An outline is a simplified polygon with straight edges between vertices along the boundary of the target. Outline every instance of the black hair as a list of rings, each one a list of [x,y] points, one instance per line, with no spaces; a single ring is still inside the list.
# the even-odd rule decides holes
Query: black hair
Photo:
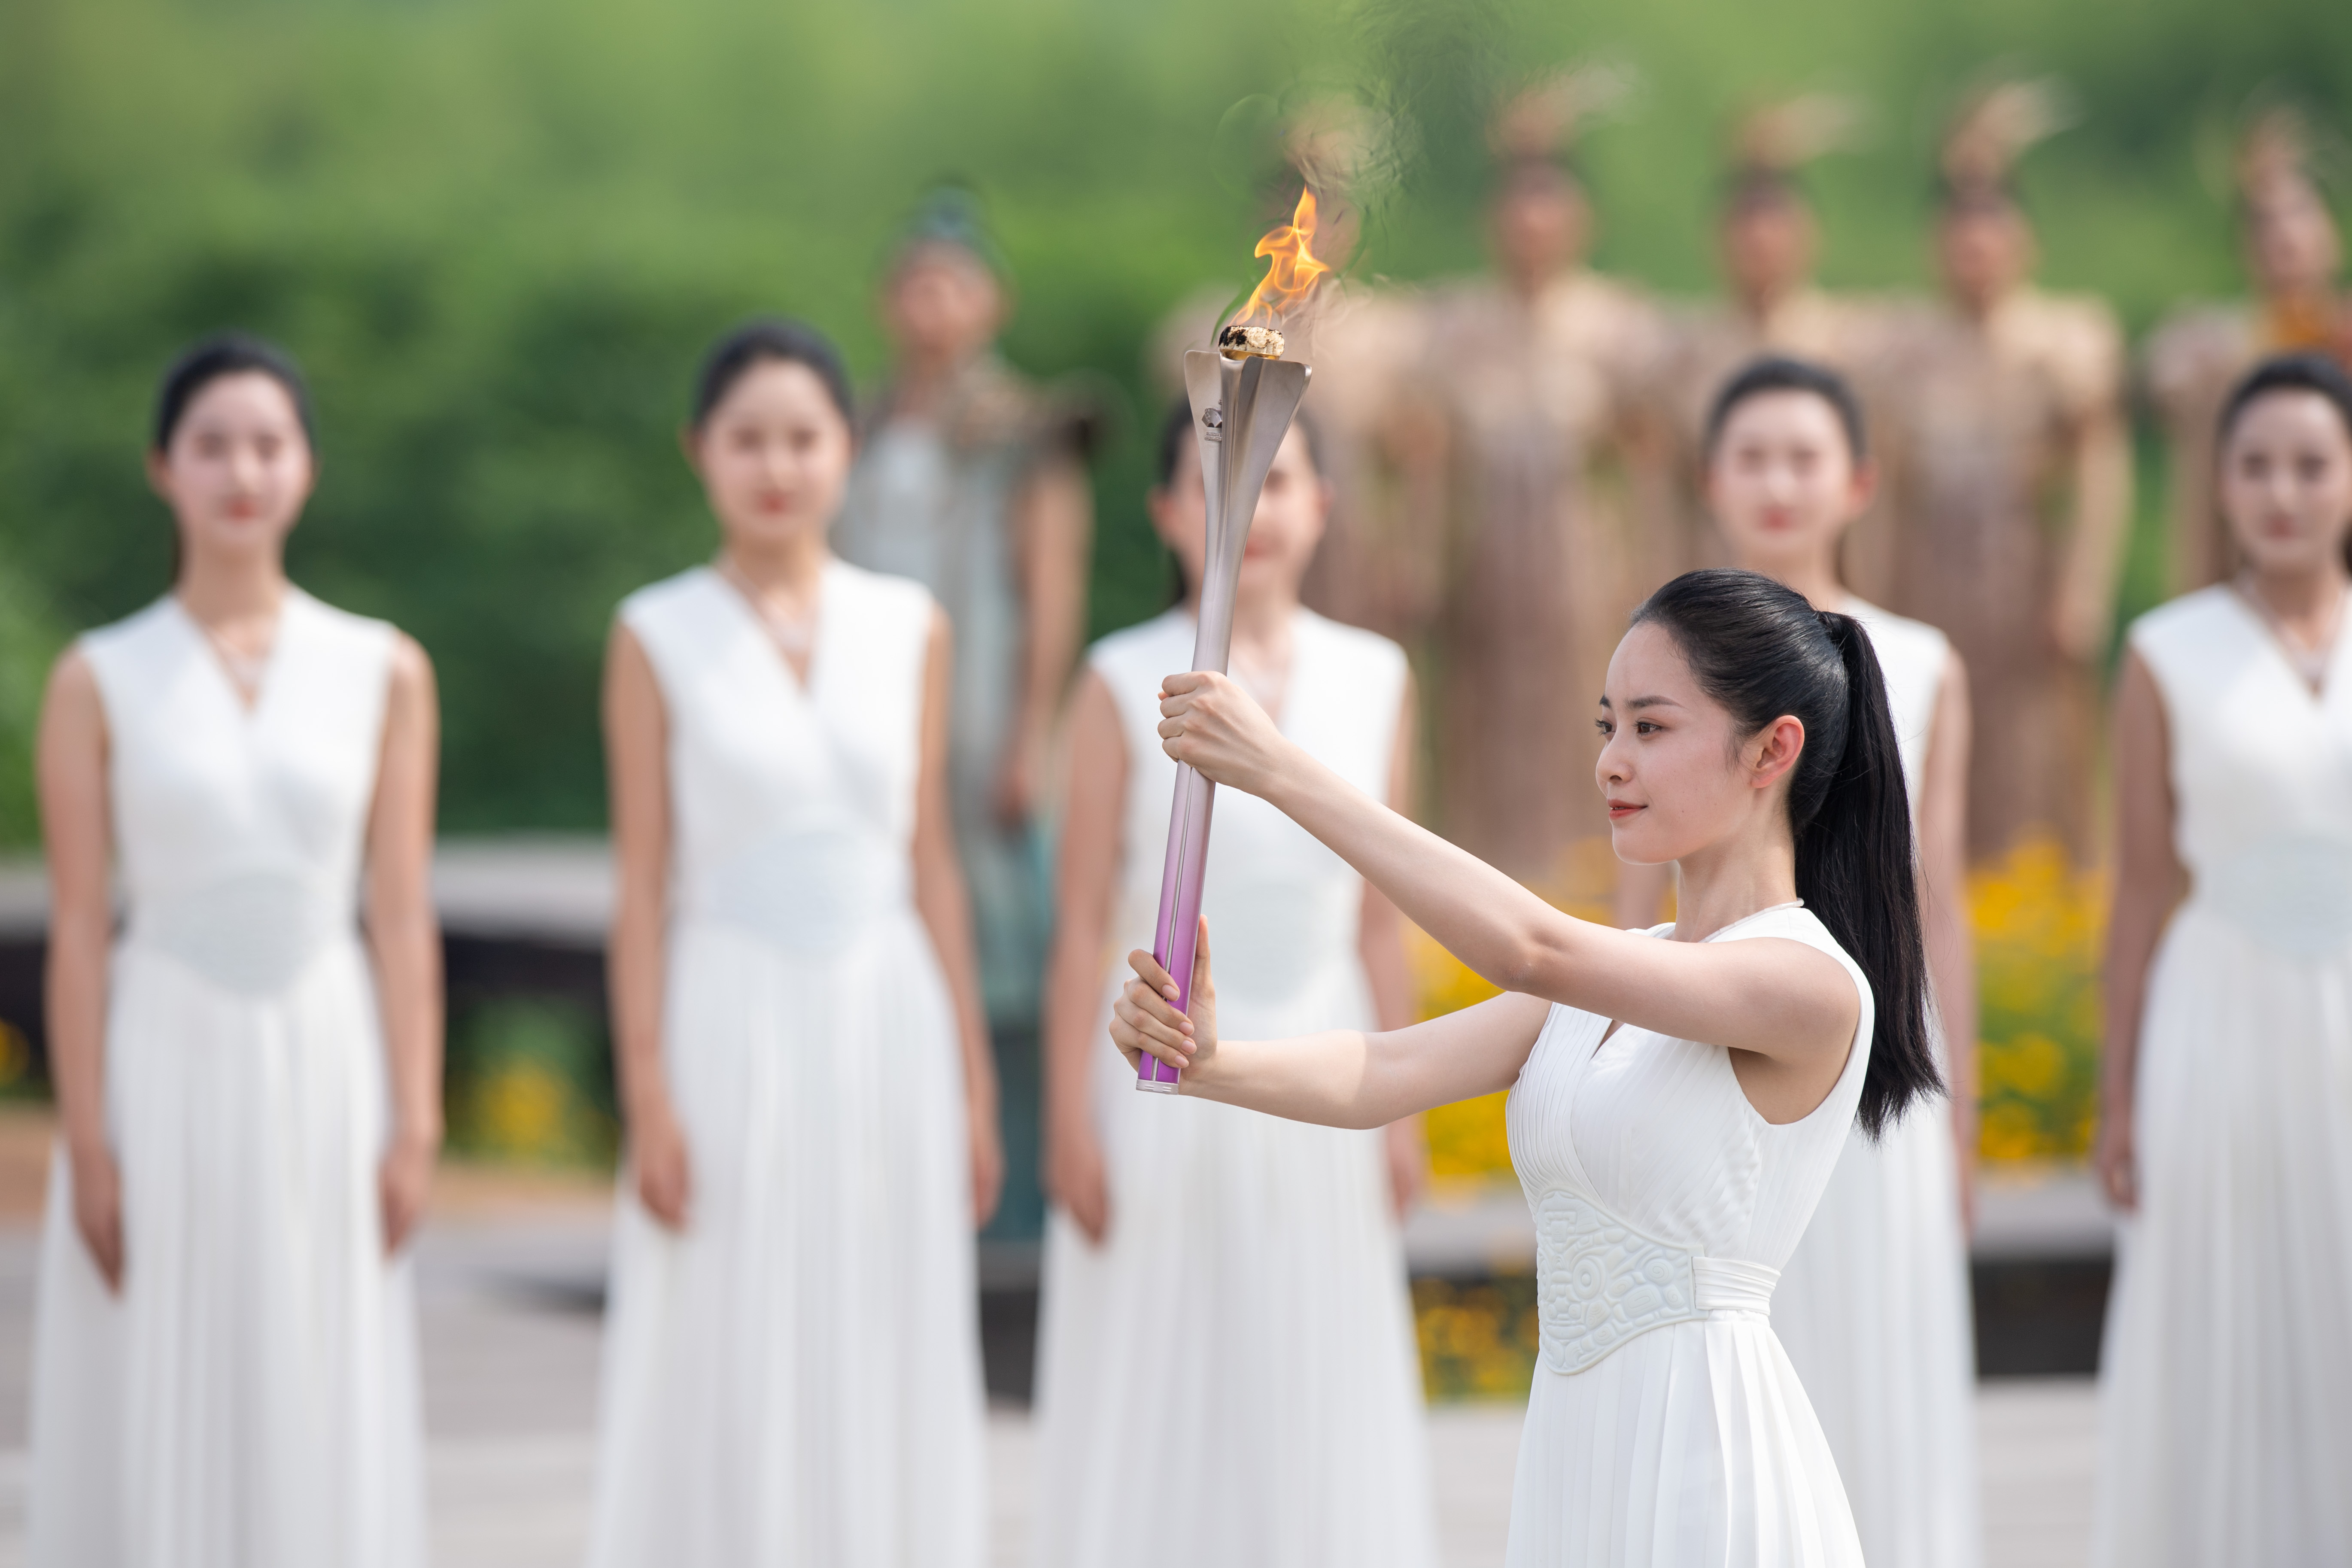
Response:
[[[1852,460],[1858,467],[1867,460],[1869,450],[1865,420],[1859,399],[1845,377],[1822,364],[1790,356],[1768,354],[1750,361],[1724,383],[1712,400],[1705,426],[1703,455],[1710,462],[1731,416],[1746,400],[1773,393],[1796,392],[1816,396],[1830,405],[1843,433]]]
[[[770,361],[801,364],[815,374],[844,420],[855,425],[854,401],[848,372],[837,349],[823,332],[803,321],[769,316],[742,323],[717,341],[706,353],[696,384],[691,425],[698,429],[742,376],[759,363]]]
[[[287,394],[302,429],[306,444],[316,447],[312,405],[306,382],[291,356],[271,342],[244,332],[227,331],[205,338],[183,351],[165,372],[157,394],[151,438],[154,452],[164,453],[195,396],[213,382],[234,374],[260,374],[277,382]]]
[[[2332,405],[2343,425],[2348,441],[2352,441],[2352,374],[2327,354],[2309,351],[2272,355],[2257,363],[2234,386],[2222,405],[2216,427],[2216,458],[2223,452],[2244,413],[2256,402],[2267,396],[2285,393],[2305,393],[2318,395]],[[2347,537],[2344,550],[2347,569],[2352,569],[2352,537]]]
[[[1797,893],[1863,972],[1873,992],[1875,1023],[1857,1116],[1865,1133],[1877,1138],[1916,1100],[1943,1088],[1929,1036],[1926,972],[1912,827],[1900,752],[1879,662],[1864,626],[1846,614],[1816,611],[1805,598],[1773,579],[1751,572],[1710,568],[1685,574],[1660,588],[1635,612],[1633,624],[1656,623],[1673,637],[1704,691],[1728,710],[1743,734],[1751,735],[1786,714],[1803,724],[1805,739],[1788,787]]]
[[[1180,394],[1171,404],[1161,422],[1155,456],[1154,480],[1156,488],[1166,489],[1172,483],[1192,436],[1194,418],[1188,396]],[[1309,464],[1318,477],[1325,477],[1319,426],[1303,408],[1294,417],[1294,424],[1305,445]]]

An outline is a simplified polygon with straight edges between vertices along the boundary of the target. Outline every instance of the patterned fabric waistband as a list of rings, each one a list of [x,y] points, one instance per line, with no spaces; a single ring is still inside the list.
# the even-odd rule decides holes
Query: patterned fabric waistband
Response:
[[[1767,1315],[1780,1271],[1752,1261],[1711,1258],[1643,1236],[1581,1194],[1554,1189],[1537,1200],[1538,1310],[1543,1363],[1551,1371],[1572,1374],[1594,1364],[1629,1340],[1650,1330],[1723,1313]]]

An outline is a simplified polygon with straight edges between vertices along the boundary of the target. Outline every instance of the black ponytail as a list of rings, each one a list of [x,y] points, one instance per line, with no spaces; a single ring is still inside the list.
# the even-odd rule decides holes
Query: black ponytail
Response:
[[[1654,621],[1673,637],[1704,691],[1728,710],[1744,734],[1752,734],[1786,714],[1802,723],[1806,738],[1788,790],[1798,895],[1861,969],[1874,994],[1874,1030],[1858,1112],[1860,1126],[1875,1139],[1915,1101],[1943,1088],[1930,1040],[1914,844],[1902,763],[1881,668],[1864,628],[1850,616],[1815,611],[1801,595],[1757,573],[1716,569],[1688,573],[1662,586],[1634,615],[1633,625]]]

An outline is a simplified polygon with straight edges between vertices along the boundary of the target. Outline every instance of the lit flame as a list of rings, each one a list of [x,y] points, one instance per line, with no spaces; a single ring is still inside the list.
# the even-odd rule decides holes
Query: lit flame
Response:
[[[1332,269],[1311,254],[1310,246],[1317,231],[1317,204],[1312,188],[1303,190],[1290,223],[1272,228],[1257,244],[1254,255],[1269,259],[1269,268],[1241,311],[1227,325],[1234,326],[1278,327],[1286,313],[1302,305],[1321,277]]]

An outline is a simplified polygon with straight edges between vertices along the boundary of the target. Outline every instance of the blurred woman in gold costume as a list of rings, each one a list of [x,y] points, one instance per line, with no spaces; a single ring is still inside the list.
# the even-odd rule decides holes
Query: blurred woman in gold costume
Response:
[[[2255,116],[2243,139],[2237,162],[2238,209],[2245,266],[2255,299],[2188,305],[2169,317],[2150,338],[2145,355],[2145,384],[2165,429],[2169,453],[2172,587],[2183,593],[2223,580],[2232,569],[2231,549],[2213,503],[2214,431],[2224,397],[2240,377],[2263,354],[2316,349],[2352,368],[2352,300],[2338,279],[2343,249],[2337,226],[2309,166],[2311,133],[2304,116],[2282,104]]]
[[[1852,144],[1862,113],[1852,100],[1832,95],[1811,94],[1763,106],[1744,117],[1735,128],[1718,219],[1719,254],[1727,296],[1681,311],[1672,321],[1654,390],[1670,467],[1670,510],[1659,523],[1666,534],[1656,544],[1675,553],[1669,570],[1729,563],[1728,556],[1702,498],[1704,434],[1711,399],[1733,373],[1765,353],[1788,354],[1840,370],[1863,392],[1875,334],[1882,332],[1886,311],[1865,300],[1832,296],[1812,279],[1820,238],[1818,220],[1801,181],[1801,170],[1817,157]]]
[[[2093,849],[2092,778],[2099,665],[2109,645],[2116,574],[2131,503],[2127,438],[2121,411],[2122,338],[2111,309],[2095,298],[2049,294],[2032,286],[2035,237],[2009,179],[2016,156],[2064,121],[2054,83],[2012,81],[1977,93],[1956,119],[1944,144],[1937,247],[1946,298],[1908,312],[1891,331],[1884,365],[1886,504],[1892,536],[1891,608],[1944,629],[1973,676],[1981,712],[2000,716],[2003,742],[1973,750],[1968,793],[1969,855],[1980,863],[2036,837],[2053,836],[2078,865]]]
[[[1585,190],[1565,157],[1577,124],[1609,101],[1621,78],[1585,67],[1522,94],[1497,118],[1493,139],[1497,159],[1490,213],[1494,273],[1433,289],[1425,331],[1429,353],[1419,379],[1434,413],[1432,460],[1444,465],[1444,574],[1431,637],[1438,826],[1445,836],[1524,882],[1579,897],[1607,897],[1608,887],[1571,887],[1571,850],[1580,839],[1601,842],[1608,827],[1598,795],[1566,784],[1589,776],[1597,751],[1589,712],[1630,611],[1655,574],[1642,563],[1633,456],[1642,387],[1654,368],[1663,333],[1656,309],[1634,288],[1595,273],[1584,263],[1594,224]]]

